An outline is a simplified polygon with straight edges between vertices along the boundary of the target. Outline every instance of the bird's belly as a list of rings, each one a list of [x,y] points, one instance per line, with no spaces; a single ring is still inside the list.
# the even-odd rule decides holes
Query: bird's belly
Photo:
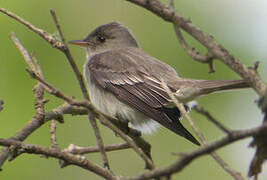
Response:
[[[91,103],[102,113],[108,116],[110,116],[114,118],[119,117],[123,120],[128,120],[130,123],[130,127],[132,127],[144,133],[151,133],[156,130],[158,126],[159,126],[157,122],[151,119],[143,114],[120,101],[111,93],[106,91],[101,87],[97,87],[93,82],[90,82],[88,89],[90,96]]]

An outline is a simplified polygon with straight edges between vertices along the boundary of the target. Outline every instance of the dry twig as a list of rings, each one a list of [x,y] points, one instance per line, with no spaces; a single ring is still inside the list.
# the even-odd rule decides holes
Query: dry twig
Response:
[[[41,126],[44,122],[44,105],[47,101],[47,100],[43,98],[44,92],[43,86],[39,83],[37,83],[33,90],[35,98],[35,108],[36,110],[34,115],[32,119],[18,132],[12,137],[10,139],[21,141],[25,140],[30,134]],[[11,33],[10,36],[11,39],[14,43],[23,56],[26,63],[32,68],[36,70],[36,68],[29,54],[16,37],[14,33]],[[3,148],[0,153],[0,168],[6,160],[11,149],[13,151],[16,149]]]
[[[110,172],[104,168],[101,167],[91,162],[86,159],[60,150],[56,148],[47,148],[35,145],[27,144],[25,144],[19,141],[8,139],[1,139],[0,137],[0,144],[7,147],[12,146],[16,147],[18,149],[23,149],[23,151],[27,153],[32,154],[44,155],[48,157],[53,157],[58,159],[63,160],[71,164],[78,166],[82,168],[93,172],[100,176],[101,176],[107,179],[113,180],[117,180],[117,178]]]
[[[71,144],[63,151],[68,152],[74,154],[80,154],[95,153],[100,151],[98,147],[91,147],[93,146],[87,147],[80,147],[73,144]],[[127,144],[129,143],[123,143],[121,144],[113,144],[105,146],[104,148],[106,152],[114,151],[118,150],[122,150],[132,148]]]
[[[237,141],[248,137],[255,136],[259,135],[263,133],[267,130],[267,124],[265,124],[265,125],[245,130],[233,131],[233,133],[222,138],[218,140],[200,148],[194,151],[188,153],[184,153],[176,162],[166,167],[162,168],[158,168],[154,170],[148,172],[142,173],[134,177],[128,178],[130,180],[143,180],[150,179],[155,177],[166,176],[170,174],[173,174],[181,171],[190,163],[197,158],[198,158],[203,155],[209,154],[214,151],[222,147],[230,144]]]
[[[207,111],[202,107],[194,106],[192,109],[201,114],[207,118],[209,120],[221,130],[225,133],[228,134],[232,133],[231,132],[228,128],[226,128],[223,124],[218,121]]]
[[[205,148],[206,144],[207,146],[207,142],[206,140],[192,120],[185,109],[183,104],[178,101],[178,100],[170,90],[166,84],[166,83],[162,81],[162,86],[168,94],[169,96],[182,114],[183,117],[187,120],[191,127],[194,131],[198,137],[201,141]],[[210,152],[210,154],[217,163],[227,172],[233,177],[237,180],[244,180],[244,179],[239,172],[234,171],[227,163],[214,152]],[[231,136],[231,133],[228,133],[229,136]]]

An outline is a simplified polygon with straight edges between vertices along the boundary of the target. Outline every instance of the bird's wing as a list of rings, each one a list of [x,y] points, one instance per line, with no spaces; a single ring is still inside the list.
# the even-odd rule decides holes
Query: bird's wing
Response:
[[[170,100],[168,95],[165,91],[161,86],[160,80],[150,75],[143,64],[137,64],[135,60],[128,54],[126,55],[122,53],[118,52],[105,52],[92,57],[86,68],[89,68],[91,80],[101,87],[114,94],[116,98],[135,109],[141,112],[152,119],[174,132],[184,137],[194,143],[198,144],[197,140],[185,129],[179,121],[177,116],[175,121],[175,119],[170,117],[165,113],[163,108],[167,105]]]
[[[161,86],[161,82],[156,78],[150,75],[143,64],[137,64],[134,58],[133,59],[130,55],[126,55],[120,52],[109,52],[103,53],[93,56],[87,66],[94,81],[102,87],[110,90],[110,86],[115,86],[122,89],[127,92],[132,94],[140,101],[144,102],[148,106],[155,108],[159,108],[165,105],[167,105],[170,100],[169,96]],[[111,92],[117,95],[117,92]]]

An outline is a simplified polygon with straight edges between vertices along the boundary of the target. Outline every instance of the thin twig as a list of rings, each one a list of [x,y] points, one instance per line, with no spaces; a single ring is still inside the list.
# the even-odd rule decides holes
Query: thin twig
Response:
[[[208,145],[207,144],[206,140],[194,123],[186,111],[183,104],[178,101],[178,100],[170,90],[164,81],[162,81],[162,86],[168,94],[169,96],[182,114],[188,122],[204,146]],[[227,172],[233,177],[237,180],[244,180],[244,179],[239,172],[234,171],[227,163],[214,152],[211,152],[210,154],[217,163]],[[232,134],[227,134],[230,135]]]
[[[36,27],[27,21],[23,19],[17,15],[3,8],[0,8],[0,12],[1,12],[16,20],[17,21],[22,24],[29,28],[30,30],[36,33],[40,36],[45,40],[51,44],[52,46],[57,48],[60,49],[63,47],[63,44],[55,39],[52,35],[45,31]]]
[[[52,120],[50,119],[55,119],[60,122],[64,121],[63,120],[63,115],[67,114],[76,115],[87,115],[89,111],[95,112],[93,108],[92,110],[89,104],[87,105],[81,106],[81,103],[79,107],[71,105],[67,103],[65,103],[60,106],[52,110],[53,111],[46,112],[45,116],[45,120],[46,122]],[[136,148],[140,147],[145,153],[148,157],[152,157],[150,155],[150,149],[151,147],[149,143],[145,141],[142,137],[137,135],[135,131],[128,127],[124,129],[124,127],[122,126],[117,126],[117,128],[118,128],[124,132],[125,131],[127,131],[127,135],[131,137],[138,147]],[[109,121],[115,122],[119,121],[110,117],[105,117],[111,120]],[[78,103],[75,104],[79,105]],[[114,131],[116,134],[115,130]]]
[[[31,57],[27,50],[25,49],[19,40],[16,36],[14,32],[11,32],[9,36],[10,38],[13,42],[16,47],[22,55],[23,56],[26,63],[32,70],[36,72],[35,66]]]
[[[184,116],[186,120],[187,120],[191,127],[195,132],[198,137],[202,142],[206,140],[203,139],[203,137],[201,133],[198,128],[197,128],[193,122],[185,109],[183,104],[179,102],[177,98],[176,99],[173,93],[172,93],[164,81],[162,79],[161,84],[162,86],[169,96],[173,102],[177,107],[182,114],[183,118]]]
[[[197,112],[203,115],[213,123],[220,129],[224,132],[229,135],[233,132],[227,129],[229,128],[227,128],[213,117],[208,111],[204,110],[204,108],[203,107],[199,108],[198,106],[195,106],[191,109],[193,109]],[[221,167],[233,177],[238,180],[244,179],[240,173],[234,170],[221,158],[214,152],[210,154],[212,155],[211,156],[219,163]]]
[[[34,115],[32,119],[18,132],[12,137],[10,139],[21,141],[25,140],[30,134],[41,126],[44,122],[44,104],[48,101],[44,99],[43,98],[44,90],[42,85],[39,82],[34,88],[33,90],[35,98],[35,108],[36,110]],[[14,33],[11,33],[10,36],[11,39],[23,56],[25,61],[32,69],[36,70],[36,68],[29,54],[17,38]],[[8,148],[3,148],[0,153],[0,168],[6,160],[10,151],[10,149]],[[14,150],[12,148],[11,151]]]
[[[88,93],[84,93],[87,91],[85,85],[84,85],[82,76],[77,67],[74,61],[66,44],[66,43],[58,41],[54,36],[43,30],[34,26],[34,25],[15,14],[3,8],[0,8],[0,12],[1,12],[16,20],[17,21],[22,24],[29,28],[30,30],[36,33],[40,36],[50,44],[54,47],[64,52],[72,67],[74,71],[79,83],[82,88],[84,96]],[[53,10],[51,10],[51,13],[56,24],[58,25],[55,26],[59,27],[58,21],[57,21],[55,16],[53,16]],[[60,31],[59,29],[60,35],[62,35],[61,29]],[[61,36],[61,39],[64,40],[64,38],[62,39],[63,36]]]
[[[150,169],[154,169],[155,167],[153,163],[149,157],[141,150],[139,148],[132,139],[129,138],[124,132],[119,129],[104,117],[103,115],[99,114],[97,115],[99,115],[98,119],[100,120],[102,124],[108,127],[112,130],[117,134],[130,145],[139,156],[144,160],[146,164],[146,168]]]
[[[50,123],[50,137],[51,147],[53,148],[57,148],[56,133],[56,121],[54,120],[53,119]]]
[[[228,164],[218,155],[216,154],[218,153],[212,152],[210,153],[213,158],[222,168],[236,180],[245,180],[245,179],[241,174],[230,167],[229,164]]]
[[[82,104],[77,103],[77,105],[80,105],[81,107],[72,106],[72,105],[66,103],[58,107],[51,111],[45,113],[45,120],[46,122],[51,120],[52,119],[60,120],[58,121],[61,122],[63,121],[63,115],[67,114],[76,115],[87,115],[88,113],[88,111],[94,112],[94,108],[89,105],[91,104],[86,105],[86,103],[84,103],[83,106],[81,106]],[[128,133],[127,135],[131,137],[137,146],[134,146],[133,148],[136,152],[139,146],[142,150],[148,157],[148,158],[151,157],[150,154],[150,144],[145,141],[141,136],[137,136],[135,131],[128,127],[129,128],[125,129],[121,126],[117,126],[116,128],[118,128],[122,131],[128,131]],[[110,121],[114,122],[119,121],[110,117],[105,117],[110,119]],[[117,135],[116,129],[113,129],[113,130]],[[104,123],[103,123],[104,125],[106,124]],[[143,156],[141,155],[140,155],[141,157]]]
[[[51,147],[54,148],[58,148],[57,140],[56,135],[56,129],[57,127],[56,120],[52,119],[54,120],[51,120],[50,124],[49,128],[50,126],[50,137]],[[35,70],[36,68],[36,72],[40,75],[40,77],[44,79],[43,73],[42,72],[41,67],[38,60],[36,58],[32,52],[31,57],[32,61],[33,59]],[[39,81],[38,83],[40,83]]]
[[[65,103],[52,110],[45,113],[45,122],[47,122],[54,119],[61,123],[65,121],[64,120],[63,115],[67,114],[74,115],[88,115],[88,109],[84,107],[81,107],[73,106],[67,103]]]
[[[61,123],[63,122],[63,115],[67,114],[76,115],[84,115],[88,114],[88,109],[83,107],[78,107],[72,106],[69,104],[66,103],[50,111],[45,113],[45,119],[43,120],[42,121],[41,116],[36,116],[36,113],[33,117],[22,129],[9,139],[16,139],[20,141],[23,141],[31,134],[36,130],[41,127],[44,123],[54,119]],[[8,156],[9,150],[10,149],[5,147],[1,150],[0,155],[0,167],[3,165],[6,160]]]
[[[74,154],[78,154],[83,155],[81,154],[95,153],[100,151],[98,146],[92,147],[93,146],[87,147],[83,147],[77,146],[73,144],[71,144],[65,149],[64,150],[64,151]],[[121,150],[128,149],[132,147],[127,143],[122,143],[120,144],[113,144],[104,146],[105,151],[107,152]]]
[[[58,90],[53,86],[46,82],[46,81],[33,71],[29,69],[26,69],[26,70],[32,78],[36,79],[36,80],[42,84],[47,92],[57,97],[62,99],[71,104],[73,103],[73,100],[70,98],[66,96],[60,91]]]
[[[216,72],[215,71],[213,64],[213,58],[214,58],[212,54],[211,53],[207,53],[207,55],[200,55],[200,53],[194,51],[194,48],[190,48],[186,42],[179,27],[179,25],[173,24],[174,29],[178,40],[182,47],[187,53],[190,57],[199,62],[204,63],[208,63],[210,68],[209,74],[210,73]],[[168,7],[171,11],[175,12],[174,3],[174,1],[173,0],[169,0],[169,4]]]
[[[210,67],[209,73],[214,73],[215,71],[215,70],[213,63],[214,56],[210,53],[205,54],[207,55],[202,55],[198,52],[196,52],[195,53],[194,48],[190,48],[188,44],[186,42],[178,25],[173,24],[174,29],[178,40],[179,40],[179,42],[182,47],[190,57],[199,62],[204,63],[210,64],[209,65],[209,69]]]
[[[94,113],[90,113],[89,118],[91,124],[93,128],[97,141],[99,150],[100,150],[100,153],[102,157],[103,162],[103,166],[108,169],[110,169],[109,163],[107,157],[106,152],[105,150],[103,141],[101,137],[100,132],[98,128],[97,123],[95,119],[95,115]]]
[[[221,123],[214,118],[211,114],[202,107],[194,106],[192,109],[201,114],[204,116],[214,124],[221,130],[225,133],[228,134],[232,133],[231,132],[231,130],[230,130]]]
[[[79,83],[81,89],[84,97],[87,100],[89,100],[89,97],[87,91],[82,75],[79,70],[71,54],[67,44],[66,45],[65,39],[62,32],[58,21],[54,10],[52,9],[51,8],[50,12],[54,21],[55,24],[60,36],[62,42],[64,46],[64,48],[60,49],[66,55],[67,59],[71,66]]]
[[[50,124],[49,128],[50,126],[50,137],[51,147],[54,148],[59,148],[57,147],[56,134],[56,120],[51,120]],[[32,69],[32,70],[42,78],[44,79],[43,73],[42,72],[41,67],[38,60],[37,59],[32,52],[30,55],[32,62],[29,64],[34,66],[30,68]],[[38,82],[40,85],[42,84],[38,81]],[[43,85],[42,88],[44,88]]]

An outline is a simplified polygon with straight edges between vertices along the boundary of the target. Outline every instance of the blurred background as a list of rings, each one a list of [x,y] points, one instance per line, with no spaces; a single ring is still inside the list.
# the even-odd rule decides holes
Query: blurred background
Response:
[[[10,1],[0,0],[0,6],[9,10],[24,18],[38,27],[56,35],[56,30],[49,12],[50,7],[55,9],[66,39],[70,40],[83,38],[92,30],[99,25],[113,21],[118,21],[129,27],[137,39],[142,49],[149,54],[173,66],[181,77],[205,79],[234,79],[239,77],[220,62],[215,61],[216,73],[209,74],[207,65],[201,64],[194,61],[182,50],[176,38],[172,25],[166,22],[144,9],[122,0],[60,0],[56,1],[52,0],[40,1],[32,0],[22,1],[16,0]],[[41,65],[46,80],[68,95],[82,98],[78,84],[71,69],[62,53],[53,48],[37,35],[7,16],[0,13],[0,99],[5,100],[4,109],[0,114],[0,138],[7,138],[13,135],[25,125],[32,117],[34,110],[32,89],[36,82],[25,72],[26,66],[22,57],[7,35],[14,31],[27,50],[34,53]],[[259,72],[266,83],[267,71],[267,53],[267,23],[267,2],[263,0],[254,1],[248,0],[229,0],[219,1],[203,0],[199,1],[187,0],[175,0],[176,10],[185,17],[190,19],[205,32],[212,36],[235,56],[247,65],[252,65],[255,60],[260,61]],[[255,103],[257,96],[253,90],[241,90],[237,91],[210,95],[198,100],[199,105],[205,107],[220,121],[228,127],[234,129],[242,129],[254,127],[262,123],[262,115]],[[25,154],[13,161],[4,165],[3,170],[0,174],[0,179],[7,180],[22,179],[48,179],[55,180],[62,179],[66,180],[75,179],[102,179],[92,173],[71,165],[61,170],[56,160],[52,158],[47,159],[34,155]],[[157,167],[163,167],[175,161],[178,157],[171,155],[172,152],[187,152],[198,148],[162,127],[158,132],[150,136],[143,137],[152,144],[152,156]],[[71,143],[81,146],[97,145],[88,120],[86,116],[65,116],[65,123],[57,125],[57,138],[59,146],[64,148]],[[176,174],[174,179],[207,179],[228,180],[232,179],[210,156],[204,156],[192,162],[180,173]],[[217,151],[231,167],[246,176],[250,162],[254,153],[254,149],[247,147],[252,139],[245,139]],[[144,163],[131,149],[108,153],[112,170],[116,175],[132,176],[144,171]],[[209,142],[224,136],[222,132],[200,115],[192,112],[191,116]],[[24,142],[46,146],[49,146],[49,130],[47,123]],[[101,126],[101,131],[105,144],[123,142],[107,129]],[[70,46],[72,53],[81,71],[85,58],[83,49]],[[47,112],[64,102],[46,94],[50,100],[46,107]],[[189,44],[201,52],[205,52],[204,48],[186,34],[185,36]],[[89,154],[87,159],[101,164],[101,157],[97,154]],[[267,167],[265,163],[264,172],[260,175],[260,179],[267,179]],[[187,122],[182,122],[188,127]]]

